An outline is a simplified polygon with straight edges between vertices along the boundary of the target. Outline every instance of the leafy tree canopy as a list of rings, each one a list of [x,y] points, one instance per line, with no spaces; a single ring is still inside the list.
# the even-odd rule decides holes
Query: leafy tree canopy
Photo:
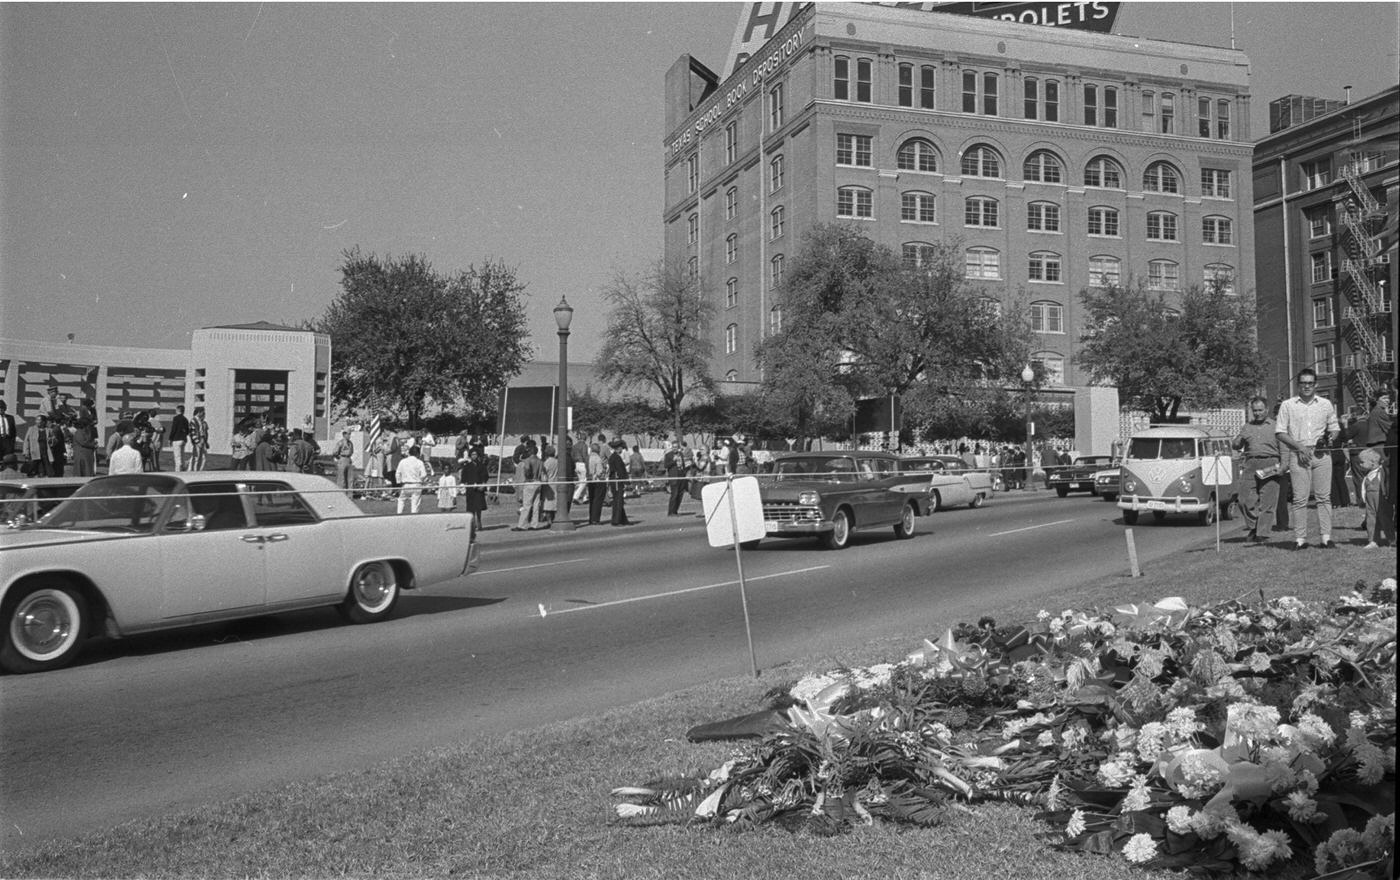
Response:
[[[1163,291],[1153,291],[1140,284],[1128,287],[1087,288],[1080,293],[1089,318],[1075,362],[1088,370],[1092,382],[1117,385],[1122,403],[1150,414],[1155,421],[1174,419],[1181,404],[1204,410],[1240,402],[1261,387],[1266,374],[1257,346],[1254,303],[1247,298],[1226,293],[1217,285],[1192,287],[1183,294],[1179,312],[1169,304]]]
[[[596,360],[600,377],[617,388],[631,387],[655,390],[668,413],[675,436],[682,434],[681,413],[687,401],[712,393],[713,383],[709,373],[711,346],[707,333],[712,307],[704,297],[697,279],[681,268],[658,262],[644,275],[637,277],[619,271],[603,292],[610,305],[607,338]]]
[[[512,269],[493,260],[444,277],[436,274],[422,255],[379,258],[356,248],[343,252],[341,292],[313,327],[331,336],[335,360],[332,394],[334,402],[351,410],[381,411],[406,420],[410,427],[417,427],[428,405],[463,406],[469,413],[493,410],[507,381],[519,371],[530,352],[522,295],[525,291]]]

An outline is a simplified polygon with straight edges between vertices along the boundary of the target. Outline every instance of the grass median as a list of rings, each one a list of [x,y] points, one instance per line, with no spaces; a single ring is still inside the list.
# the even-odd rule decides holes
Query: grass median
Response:
[[[864,645],[827,646],[827,652],[766,671],[762,679],[734,678],[490,741],[471,741],[410,755],[352,773],[310,780],[70,840],[56,841],[0,858],[0,877],[271,877],[646,878],[935,877],[959,880],[1008,874],[1021,878],[1115,878],[1147,875],[1117,858],[1093,858],[1051,851],[1039,838],[1033,809],[981,804],[930,830],[876,824],[831,839],[764,827],[748,832],[684,825],[640,827],[614,821],[609,789],[662,776],[711,769],[731,751],[724,743],[690,744],[683,737],[689,726],[761,709],[765,691],[810,672],[897,659],[942,631],[893,633]],[[1038,591],[1031,584],[1019,598],[979,610],[1003,623],[1029,618],[1042,608],[1055,612],[1180,596],[1193,604],[1212,603],[1249,593],[1325,601],[1395,573],[1394,550],[1363,550],[1357,510],[1338,510],[1338,550],[1289,552],[1290,535],[1277,534],[1271,547],[1245,546],[1238,524],[1226,524],[1221,553],[1209,539],[1194,549],[1150,564],[1139,579],[1122,574],[1094,580],[1071,592]]]

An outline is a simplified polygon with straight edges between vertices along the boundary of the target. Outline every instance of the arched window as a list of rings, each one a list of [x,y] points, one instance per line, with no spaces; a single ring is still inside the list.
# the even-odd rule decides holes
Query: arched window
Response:
[[[782,332],[783,324],[783,311],[781,306],[775,306],[770,310],[769,323],[769,329],[770,335],[775,335]]]
[[[770,162],[770,192],[775,192],[783,186],[784,178],[784,159],[782,154],[777,154]]]
[[[1064,357],[1056,352],[1042,351],[1032,355],[1032,361],[1040,367],[1039,373],[1043,376],[1043,383],[1047,385],[1060,386],[1064,384]]]
[[[972,279],[986,279],[991,280],[1000,279],[1000,254],[996,249],[985,247],[973,247],[965,250],[965,277]]]
[[[1147,229],[1146,236],[1148,240],[1161,241],[1179,241],[1178,232],[1177,215],[1169,212],[1158,212],[1147,213]]]
[[[989,197],[981,196],[973,196],[965,199],[965,225],[970,227],[995,228],[999,226],[999,206],[997,200]]]
[[[1043,333],[1064,334],[1063,311],[1063,306],[1057,302],[1045,300],[1031,303],[1030,308],[1031,329],[1035,332]]]
[[[730,323],[725,330],[725,353],[730,356],[737,351],[737,337],[738,325],[735,323]]]
[[[910,222],[935,223],[936,219],[935,205],[936,201],[935,196],[929,193],[913,191],[901,193],[901,221]]]
[[[837,189],[837,216],[841,218],[873,218],[873,195],[871,189],[855,186],[844,186]]]
[[[1121,276],[1121,259],[1112,256],[1103,255],[1091,257],[1089,263],[1089,285],[1093,287],[1117,286],[1120,282]]]
[[[738,242],[738,237],[737,233],[730,233],[725,240],[725,258],[726,264],[732,264],[737,260]]]
[[[902,245],[902,261],[905,266],[911,268],[922,268],[931,266],[936,254],[936,249],[934,245],[924,242],[907,242]]]
[[[1001,174],[1001,164],[999,154],[988,145],[977,145],[967,150],[963,155],[961,162],[961,174],[968,176],[991,178],[999,178]]]
[[[1052,252],[1042,251],[1030,253],[1028,264],[1028,280],[1032,282],[1049,283],[1062,283],[1062,263],[1060,255]]]
[[[784,254],[778,254],[770,259],[770,287],[775,288],[780,286],[783,280],[784,270]]]
[[[1235,285],[1235,273],[1232,266],[1222,263],[1213,263],[1205,266],[1203,273],[1203,283],[1207,290],[1218,289],[1221,294],[1232,295],[1236,294]]]
[[[730,382],[738,382],[738,371],[731,369],[726,372],[725,377],[725,381]]]
[[[699,219],[698,214],[691,213],[687,218],[688,236],[688,242],[692,244],[696,243],[698,239],[699,227]]]
[[[731,187],[726,190],[725,199],[726,220],[732,220],[736,217],[737,213],[738,194],[737,187]]]
[[[1207,216],[1202,219],[1203,242],[1207,244],[1222,245],[1233,245],[1232,221],[1228,218],[1216,216]]]
[[[1180,290],[1180,269],[1178,263],[1168,260],[1151,260],[1149,264],[1149,287],[1154,289],[1169,290]]]
[[[934,172],[938,171],[936,154],[933,144],[926,139],[918,138],[913,138],[904,142],[897,151],[897,168],[901,170],[911,170],[925,172]]]
[[[738,303],[738,278],[732,277],[726,281],[726,291],[725,302],[726,308],[735,308]]]
[[[1104,206],[1095,206],[1088,209],[1087,231],[1090,236],[1120,237],[1119,214],[1117,209]]]
[[[1174,166],[1164,161],[1151,163],[1144,172],[1143,185],[1144,190],[1150,192],[1179,194],[1181,190],[1180,183],[1180,174]]]
[[[687,261],[687,274],[689,278],[694,278],[698,277],[698,257],[692,256]]]
[[[1061,232],[1060,215],[1060,205],[1050,202],[1033,202],[1027,205],[1027,229],[1031,231],[1052,232]]]
[[[1063,164],[1055,154],[1045,150],[1039,150],[1028,156],[1023,165],[1023,177],[1028,182],[1036,182],[1058,184],[1063,182]]]
[[[784,234],[785,222],[785,210],[784,206],[776,206],[770,214],[770,240],[780,237]]]
[[[1086,165],[1084,175],[1084,185],[1101,188],[1116,189],[1122,189],[1122,167],[1113,159],[1106,156],[1099,156],[1094,158]]]

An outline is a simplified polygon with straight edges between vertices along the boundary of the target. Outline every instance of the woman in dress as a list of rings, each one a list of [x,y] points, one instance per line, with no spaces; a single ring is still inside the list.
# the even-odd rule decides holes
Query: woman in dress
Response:
[[[469,450],[467,457],[462,463],[459,480],[465,499],[466,510],[473,515],[473,538],[477,529],[484,527],[483,521],[487,503],[487,489],[490,483],[490,472],[485,458],[484,447],[480,445],[473,445]]]
[[[366,488],[371,497],[379,498],[383,497],[384,479],[386,468],[388,445],[383,435],[379,435],[371,446],[367,457],[365,470]]]

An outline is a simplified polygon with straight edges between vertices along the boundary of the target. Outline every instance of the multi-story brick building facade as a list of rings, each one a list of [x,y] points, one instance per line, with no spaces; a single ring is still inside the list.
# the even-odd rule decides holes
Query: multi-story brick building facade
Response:
[[[1305,366],[1319,373],[1319,390],[1342,408],[1365,403],[1395,372],[1396,313],[1393,307],[1397,272],[1397,228],[1400,224],[1400,86],[1352,103],[1291,96],[1270,103],[1271,133],[1257,143],[1253,162],[1260,347],[1270,366],[1269,392],[1292,394],[1291,378]]]
[[[1091,285],[1138,280],[1171,291],[1217,278],[1242,295],[1254,291],[1248,60],[1239,51],[865,4],[815,4],[796,12],[770,41],[722,80],[690,56],[682,56],[666,75],[665,238],[666,259],[691,266],[716,308],[713,332],[715,377],[744,383],[760,379],[754,353],[761,340],[782,325],[781,303],[775,293],[807,230],[816,224],[848,221],[916,264],[931,244],[958,241],[969,279],[1005,307],[1025,308],[1038,337],[1037,354],[1054,384],[1083,385],[1085,378],[1072,359],[1084,320],[1078,292]]]

